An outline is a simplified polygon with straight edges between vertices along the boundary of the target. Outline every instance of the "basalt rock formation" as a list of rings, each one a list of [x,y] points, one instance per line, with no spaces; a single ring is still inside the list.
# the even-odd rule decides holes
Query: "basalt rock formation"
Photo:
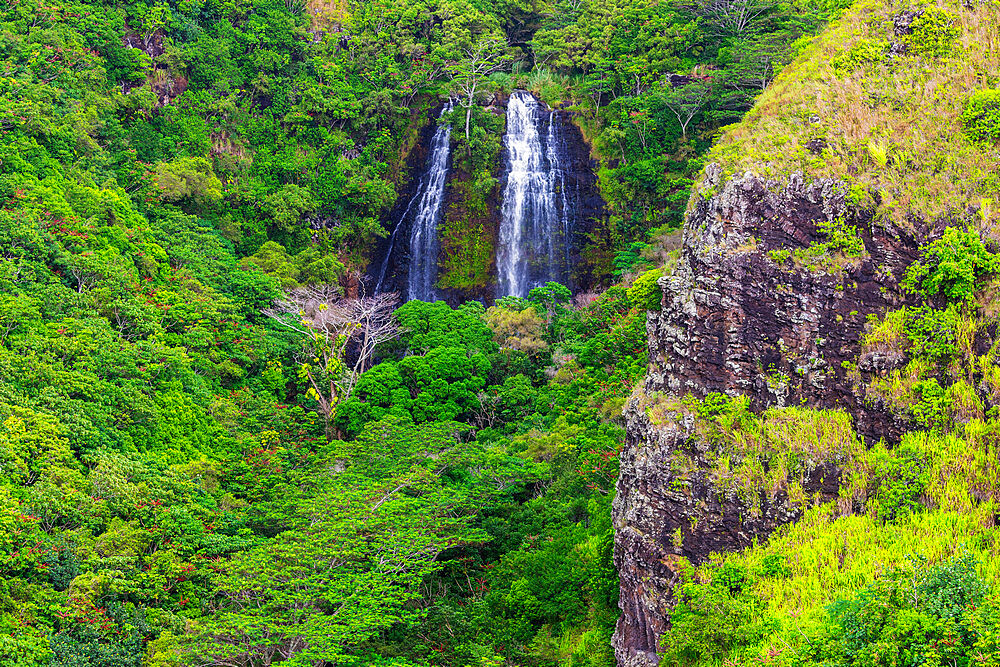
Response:
[[[921,22],[911,6],[889,0],[859,0],[819,36],[772,83],[740,124],[728,128],[712,152],[702,180],[688,207],[681,256],[659,281],[663,294],[660,311],[648,314],[649,373],[626,407],[627,429],[614,506],[615,562],[620,574],[622,614],[613,640],[619,666],[644,667],[658,664],[658,643],[669,622],[671,592],[679,558],[702,564],[712,552],[739,550],[797,519],[808,503],[836,499],[841,513],[863,510],[864,498],[837,491],[850,459],[822,448],[801,449],[803,465],[796,470],[795,499],[775,485],[723,487],[711,458],[741,455],[736,442],[707,442],[690,405],[714,392],[743,397],[755,414],[782,412],[793,421],[792,406],[835,410],[856,445],[883,439],[892,447],[912,425],[890,396],[872,390],[874,378],[890,377],[907,363],[905,351],[888,346],[862,347],[870,316],[897,309],[913,296],[899,284],[925,245],[949,226],[974,229],[991,244],[1000,241],[990,202],[1000,199],[1000,185],[981,176],[993,170],[1000,146],[969,144],[962,116],[970,89],[982,87],[979,72],[1000,69],[1000,55],[982,44],[996,43],[1000,8],[990,4],[943,1],[935,10],[939,23]],[[862,53],[873,45],[883,50],[870,60]]]
[[[829,179],[806,183],[799,174],[782,183],[764,180],[749,173],[720,185],[720,169],[709,164],[698,196],[687,219],[681,260],[670,276],[659,279],[663,290],[662,311],[650,313],[647,325],[651,364],[645,383],[626,409],[628,425],[615,504],[616,543],[615,562],[620,574],[622,616],[614,640],[620,666],[657,665],[657,641],[666,628],[675,561],[682,555],[697,564],[713,553],[744,548],[800,515],[784,493],[760,499],[758,511],[752,511],[745,500],[714,488],[702,454],[704,450],[688,419],[654,425],[644,410],[644,398],[656,394],[703,397],[712,391],[748,396],[754,409],[791,405],[844,409],[854,415],[859,432],[868,439],[896,439],[903,425],[877,406],[867,405],[851,376],[852,362],[857,360],[867,314],[883,312],[901,301],[898,280],[918,253],[918,241],[927,230],[873,223],[871,216],[848,205],[843,184]],[[826,242],[823,224],[854,228],[864,243],[864,252],[853,258],[842,257],[821,267],[801,266],[793,257]],[[833,462],[815,461],[802,485],[805,494],[821,502],[837,498],[839,471]],[[681,480],[672,463],[676,452],[684,452],[697,466]]]
[[[927,237],[927,229],[874,222],[869,212],[853,210],[846,200],[846,186],[830,179],[807,183],[796,173],[785,183],[763,180],[749,173],[728,181],[716,196],[698,198],[686,224],[683,259],[672,275],[659,280],[664,290],[663,309],[648,321],[651,366],[645,389],[701,396],[713,391],[746,394],[757,409],[772,405],[801,405],[843,408],[856,416],[860,433],[870,438],[893,437],[894,427],[881,411],[868,409],[855,390],[846,367],[858,358],[860,337],[868,314],[881,312],[902,302],[898,283],[905,269],[918,257],[919,239]],[[801,265],[794,252],[804,255],[828,242],[823,223],[858,234],[865,247],[858,257],[826,257],[823,265]],[[717,165],[708,166],[702,192],[718,188],[720,175]]]

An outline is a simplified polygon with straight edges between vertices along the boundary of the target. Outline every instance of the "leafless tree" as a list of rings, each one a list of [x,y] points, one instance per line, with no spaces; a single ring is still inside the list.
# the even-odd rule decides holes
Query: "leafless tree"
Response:
[[[478,429],[491,428],[496,424],[499,417],[499,411],[503,401],[498,392],[481,391],[477,393],[477,399],[479,407],[473,411],[473,417],[475,424]]]
[[[775,0],[697,0],[692,8],[695,13],[705,17],[721,33],[725,35],[739,37],[750,31],[753,27],[755,22],[775,6]]]
[[[292,291],[272,308],[265,310],[265,314],[285,326],[307,337],[308,359],[304,360],[299,372],[309,383],[309,395],[317,402],[326,422],[327,437],[332,439],[334,432],[332,423],[337,405],[342,401],[351,397],[360,375],[369,368],[378,345],[398,336],[402,332],[393,313],[400,299],[396,293],[379,294],[371,297],[347,298],[341,296],[339,287],[332,285],[319,285],[299,288]]]

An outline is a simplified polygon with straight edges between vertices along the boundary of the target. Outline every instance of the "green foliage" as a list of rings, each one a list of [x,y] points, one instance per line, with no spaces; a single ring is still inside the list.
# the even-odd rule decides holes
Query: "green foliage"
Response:
[[[839,76],[844,77],[853,73],[857,70],[864,70],[884,61],[890,48],[890,41],[882,39],[860,39],[849,49],[839,53],[832,59],[832,66],[835,73]]]
[[[993,548],[996,530],[977,523],[992,510],[965,513],[923,512],[886,523],[869,515],[842,515],[832,504],[810,510],[796,523],[777,530],[769,540],[739,553],[716,555],[684,580],[730,592],[739,589],[719,586],[718,571],[727,570],[726,581],[739,581],[743,588],[729,594],[730,599],[744,598],[757,614],[743,614],[743,626],[735,628],[721,613],[735,604],[724,598],[705,616],[718,618],[717,626],[745,636],[733,652],[706,655],[696,665],[753,664],[761,662],[798,667],[845,664],[935,664],[933,650],[943,651],[941,665],[975,655],[973,646],[985,657],[995,656],[995,632],[986,629],[995,617],[995,596],[990,590],[996,579],[998,563]],[[706,621],[701,632],[711,637],[713,626]],[[683,647],[688,639],[677,636]]]
[[[784,265],[788,261],[791,256],[791,251],[788,249],[776,249],[774,250],[768,251],[768,255],[777,265]]]
[[[679,229],[693,180],[704,165],[700,158],[711,144],[711,135],[717,128],[740,119],[782,66],[796,54],[798,40],[812,34],[846,8],[846,2],[769,3],[741,13],[675,3],[626,0],[594,0],[551,12],[530,41],[538,67],[526,80],[530,88],[555,105],[569,99],[585,113],[580,123],[602,161],[600,187],[615,226],[615,266],[604,269],[619,275],[638,263],[637,244],[646,243],[646,231],[662,225]],[[745,21],[727,20],[738,13]]]
[[[790,253],[797,264],[811,271],[818,271],[835,273],[843,271],[844,265],[854,262],[868,253],[863,240],[858,234],[856,227],[847,224],[843,217],[833,221],[823,220],[816,222],[817,231],[828,239],[826,242],[813,243],[806,247],[796,249]],[[771,259],[782,258],[787,251],[779,251]]]
[[[973,142],[984,145],[994,142],[1000,141],[1000,89],[987,89],[974,92],[967,100],[962,115],[962,120],[966,136]]]
[[[877,481],[877,494],[873,503],[876,517],[889,521],[901,519],[924,508],[919,502],[930,481],[929,465],[920,452],[904,447],[892,451],[874,450],[873,475]]]
[[[195,207],[206,208],[218,203],[222,196],[222,184],[214,173],[210,161],[199,157],[185,157],[169,162],[160,163],[154,170],[154,183],[164,201],[176,203],[191,202]]]
[[[632,285],[628,290],[627,294],[634,307],[646,310],[660,310],[663,293],[657,281],[663,274],[663,269],[654,269],[643,273],[634,280]]]
[[[618,251],[615,256],[613,262],[616,276],[622,275],[631,272],[637,268],[645,265],[646,261],[641,256],[643,251],[648,249],[652,246],[647,243],[637,241],[630,244],[627,250]]]
[[[695,174],[718,126],[740,117],[805,37],[843,10],[843,1],[768,4],[741,30],[678,3],[625,0],[530,2],[362,2],[315,5],[272,1],[166,4],[28,1],[0,9],[0,533],[0,665],[98,665],[166,667],[194,664],[611,665],[610,637],[618,617],[611,509],[624,433],[621,408],[647,368],[645,311],[659,306],[661,269],[647,270],[661,243],[647,230],[678,228]],[[910,415],[933,429],[908,435],[898,450],[864,449],[843,412],[781,407],[755,415],[747,399],[715,395],[687,403],[723,492],[746,496],[750,513],[758,512],[762,484],[791,496],[818,460],[837,460],[866,493],[862,514],[817,530],[815,550],[801,531],[728,562],[717,562],[679,587],[670,650],[677,663],[755,659],[754,648],[790,627],[778,601],[809,572],[813,588],[796,590],[798,601],[851,592],[873,580],[839,544],[875,562],[895,562],[878,549],[905,533],[934,548],[971,535],[987,546],[985,498],[995,497],[996,430],[979,397],[992,380],[986,361],[971,385],[931,378],[929,368],[954,362],[966,349],[970,297],[995,271],[993,255],[959,232],[948,232],[913,273],[913,289],[963,302],[961,307],[908,309],[891,321],[923,369],[908,393]],[[409,302],[395,312],[404,334],[383,344],[334,415],[337,439],[318,422],[303,369],[317,349],[301,332],[281,329],[265,314],[286,290],[306,285],[354,285],[403,181],[418,131],[441,96],[460,91],[449,208],[441,227],[441,287],[478,295],[490,282],[502,118],[485,106],[495,91],[524,85],[572,112],[599,159],[610,216],[597,222],[585,253],[593,275],[640,273],[630,286],[615,285],[589,301],[554,282],[494,305]],[[996,607],[969,562],[942,561],[887,598],[883,635],[932,665],[930,646],[976,646],[983,656],[997,654]],[[931,8],[914,24],[910,53],[944,56],[956,36],[950,16]],[[855,630],[882,623],[867,602],[811,637],[835,654],[849,624],[853,652],[868,651]],[[823,255],[858,259],[865,251],[855,229],[840,220],[821,226]],[[966,121],[975,142],[989,135],[991,98],[973,96]],[[879,48],[856,46],[844,68],[873,65]],[[921,511],[927,499],[960,515]],[[877,163],[888,168],[896,156],[886,143]],[[349,357],[352,346],[339,339],[329,343]]]
[[[940,295],[951,301],[961,302],[971,300],[984,279],[994,274],[998,267],[995,255],[987,250],[976,232],[948,227],[941,238],[928,245],[923,252],[924,260],[911,266],[904,281],[904,286],[928,299]]]
[[[324,253],[313,247],[307,247],[294,256],[290,255],[281,245],[273,241],[267,241],[255,253],[244,260],[244,265],[254,265],[266,274],[279,280],[282,288],[287,290],[310,284],[334,284],[345,273],[345,268],[334,255]]]
[[[685,569],[683,582],[675,592],[678,601],[671,614],[671,628],[660,640],[665,650],[661,659],[662,665],[697,665],[710,660],[732,660],[747,656],[746,649],[754,646],[775,629],[776,620],[768,614],[766,603],[753,593],[751,575],[741,566],[727,563],[708,573],[709,583],[700,583],[694,577],[694,570],[689,566]]]
[[[302,660],[349,660],[350,648],[396,623],[412,621],[416,616],[408,604],[420,597],[419,582],[444,565],[437,556],[449,547],[479,542],[485,535],[469,526],[479,503],[488,502],[492,492],[486,483],[490,465],[479,452],[457,439],[465,428],[449,421],[420,428],[393,419],[370,423],[356,441],[336,444],[313,468],[292,473],[270,517],[282,530],[271,541],[231,558],[215,585],[211,612],[195,642],[194,652],[217,659],[238,658],[258,661],[278,650]],[[278,629],[272,641],[259,643],[259,627]],[[477,471],[463,480],[454,475],[469,467]],[[334,460],[344,462],[345,470],[336,471]]]
[[[913,418],[920,424],[933,428],[945,428],[950,421],[952,404],[951,396],[940,384],[936,377],[915,383],[914,389],[917,399],[910,409]]]
[[[850,600],[838,602],[830,607],[828,628],[820,640],[810,647],[811,664],[824,664],[831,660],[844,665],[947,664],[965,664],[976,655],[976,638],[970,626],[988,592],[988,587],[977,572],[975,559],[965,554],[929,567],[917,559],[910,568],[891,571]]]
[[[909,54],[932,57],[941,57],[947,55],[951,49],[953,43],[959,34],[959,28],[955,26],[958,16],[946,10],[930,4],[912,21],[910,33],[904,36],[903,40]]]
[[[102,602],[100,607],[86,601],[78,602],[71,601],[70,610],[63,618],[60,631],[51,637],[50,644],[53,655],[50,666],[105,665],[116,667],[139,667],[142,662],[142,641],[149,628],[145,620],[132,605],[124,605],[116,600],[110,599]]]
[[[612,664],[608,641],[617,616],[617,577],[612,564],[610,504],[623,430],[616,424],[624,398],[644,369],[644,311],[632,306],[624,288],[617,288],[586,307],[573,307],[567,287],[552,283],[532,290],[526,299],[508,298],[486,311],[474,301],[454,309],[443,303],[409,302],[397,310],[398,321],[408,329],[399,341],[386,346],[384,360],[361,376],[354,398],[337,411],[345,432],[360,435],[343,450],[379,456],[366,433],[388,422],[405,442],[385,449],[380,467],[405,456],[414,429],[450,428],[440,419],[455,418],[476,427],[475,441],[467,443],[458,461],[478,462],[445,475],[455,484],[485,483],[500,496],[477,492],[478,523],[491,537],[487,543],[457,547],[450,553],[457,559],[429,576],[429,586],[447,591],[408,629],[404,623],[366,645],[379,655],[406,655],[408,660],[477,665],[484,657],[538,664],[570,659],[596,665]],[[438,648],[429,647],[423,637],[442,637]],[[544,484],[547,489],[538,495],[528,490]]]
[[[842,217],[832,221],[824,220],[817,223],[817,229],[828,238],[829,247],[842,253],[849,258],[856,258],[864,255],[866,251],[863,240],[860,236],[856,227],[848,225]]]

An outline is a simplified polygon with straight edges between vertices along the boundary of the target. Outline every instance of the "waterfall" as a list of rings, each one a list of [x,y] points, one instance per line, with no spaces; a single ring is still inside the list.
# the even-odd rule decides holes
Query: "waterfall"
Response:
[[[438,294],[434,285],[437,277],[438,261],[438,229],[449,168],[451,126],[447,123],[440,123],[432,139],[426,167],[415,192],[391,236],[388,252],[381,266],[375,290],[377,294],[381,292],[398,234],[413,211],[416,212],[409,227],[409,268],[406,295],[407,300],[435,301]],[[442,110],[439,120],[453,109],[453,102],[449,101]]]
[[[416,194],[412,197],[390,236],[389,246],[381,265],[376,284],[375,290],[375,294],[379,294],[383,292],[383,287],[398,234],[409,214],[423,187],[423,178],[417,183]]]
[[[546,156],[549,162],[550,190],[559,193],[560,206],[559,211],[559,231],[561,235],[561,240],[563,269],[567,272],[571,264],[571,252],[570,215],[573,210],[567,193],[565,169],[560,158],[560,153],[566,154],[565,136],[558,132],[555,122],[556,115],[554,111],[549,111],[548,130],[546,149]],[[551,256],[556,257],[554,250]]]
[[[546,112],[545,107],[525,91],[515,91],[509,100],[507,112],[507,132],[504,140],[507,153],[507,178],[502,200],[499,245],[497,255],[498,279],[498,295],[526,296],[530,289],[550,281],[569,282],[570,248],[573,205],[567,198],[565,173],[560,156],[565,154],[564,138],[554,112]]]

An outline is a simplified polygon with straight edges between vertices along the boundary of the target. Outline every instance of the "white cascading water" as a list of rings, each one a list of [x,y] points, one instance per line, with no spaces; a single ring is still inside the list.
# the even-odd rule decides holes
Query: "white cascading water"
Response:
[[[508,157],[506,186],[503,193],[499,245],[497,253],[498,283],[498,296],[526,296],[530,289],[550,281],[566,282],[568,270],[570,207],[565,199],[565,175],[560,163],[559,154],[564,149],[559,139],[553,112],[545,113],[545,108],[526,91],[514,91],[508,103],[505,142]],[[547,119],[544,137],[540,130]]]
[[[444,199],[445,187],[449,170],[451,124],[440,123],[432,139],[425,173],[419,181],[416,192],[410,201],[390,239],[389,249],[382,264],[375,291],[381,293],[398,232],[414,210],[415,214],[410,226],[409,265],[406,300],[433,301],[437,299],[436,281],[438,266],[438,226]],[[449,101],[442,110],[439,120],[453,109],[453,102]]]
[[[546,155],[549,162],[549,169],[550,187],[553,192],[558,192],[560,200],[559,217],[560,226],[563,269],[567,270],[571,263],[570,225],[571,221],[570,215],[572,211],[566,188],[566,175],[560,159],[560,152],[567,151],[564,145],[565,137],[557,129],[555,122],[555,111],[550,111],[548,122],[548,131],[546,147]],[[556,262],[556,248],[552,248],[553,262]]]

